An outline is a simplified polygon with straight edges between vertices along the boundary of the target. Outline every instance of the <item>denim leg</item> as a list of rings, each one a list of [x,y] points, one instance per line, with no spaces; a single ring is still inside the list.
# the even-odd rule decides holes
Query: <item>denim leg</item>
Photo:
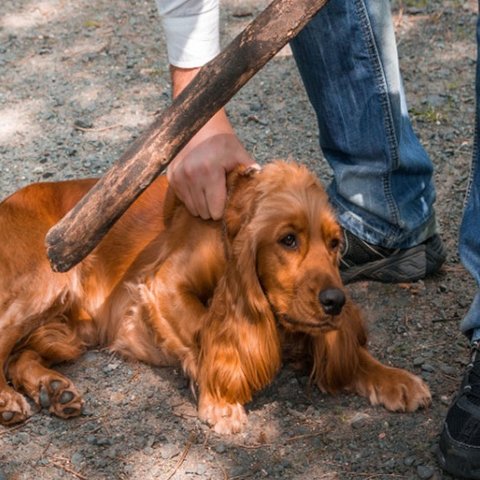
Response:
[[[326,7],[322,9],[290,44],[309,97],[317,116],[321,148],[334,173],[334,179],[329,187],[330,198],[337,211],[341,225],[367,242],[392,248],[407,248],[422,242],[435,232],[436,225],[433,208],[435,192],[432,180],[433,167],[429,158],[414,133],[408,115],[399,67],[389,0],[330,0]]]
[[[471,274],[479,287],[468,312],[461,325],[462,331],[476,340],[480,339],[480,170],[479,166],[480,160],[480,153],[479,149],[480,141],[480,66],[480,54],[479,50],[480,40],[480,19],[477,19],[477,58],[476,81],[476,106],[475,127],[474,148],[469,183],[467,190],[462,222],[460,230],[459,247],[460,256],[463,264]]]

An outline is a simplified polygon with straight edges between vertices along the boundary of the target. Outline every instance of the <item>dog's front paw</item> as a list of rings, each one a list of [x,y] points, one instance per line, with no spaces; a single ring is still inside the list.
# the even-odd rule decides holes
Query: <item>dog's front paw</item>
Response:
[[[17,423],[23,422],[32,414],[31,409],[25,398],[21,394],[8,387],[0,392],[0,424],[8,426]]]
[[[39,383],[39,390],[35,400],[41,407],[48,408],[50,412],[60,417],[65,419],[77,416],[81,414],[84,401],[73,384],[66,378],[60,375],[52,375],[42,379]]]
[[[366,394],[373,405],[381,404],[387,409],[391,411],[408,412],[412,412],[420,408],[428,407],[431,403],[431,394],[427,385],[417,376],[407,371],[401,369],[384,367],[389,371],[375,380],[370,386],[369,390]]]
[[[232,404],[229,403],[216,401],[210,398],[201,398],[199,405],[199,416],[201,420],[212,426],[215,432],[219,434],[232,434],[242,432],[246,425],[247,421],[247,415],[242,405],[238,403]]]

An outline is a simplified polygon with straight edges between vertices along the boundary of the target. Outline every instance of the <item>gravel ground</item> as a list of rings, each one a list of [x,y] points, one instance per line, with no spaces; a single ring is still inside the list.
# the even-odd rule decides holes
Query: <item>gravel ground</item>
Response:
[[[474,285],[457,260],[456,239],[468,173],[473,134],[476,1],[405,0],[394,5],[402,69],[415,128],[435,163],[438,194],[437,213],[449,254],[444,271],[434,278],[411,285],[390,286],[373,283],[357,283],[350,289],[368,317],[371,350],[385,362],[410,369],[423,376],[433,390],[433,406],[415,414],[394,414],[369,406],[364,399],[348,395],[326,396],[307,386],[307,381],[286,366],[271,386],[257,396],[249,407],[249,428],[243,435],[219,437],[196,419],[195,402],[180,371],[126,362],[103,351],[90,351],[74,364],[60,366],[84,394],[86,406],[83,416],[66,422],[41,412],[22,425],[8,429],[0,427],[0,479],[260,479],[449,479],[437,468],[434,453],[441,424],[468,359],[468,348],[457,328],[473,294]],[[2,197],[30,182],[101,175],[170,101],[168,71],[163,37],[153,1],[136,1],[3,0],[0,12],[0,193]],[[279,157],[291,157],[308,164],[327,182],[330,174],[318,148],[315,122],[288,48],[264,68],[231,102],[228,110],[242,140],[260,162]],[[225,44],[265,5],[265,1],[223,0],[222,37]]]

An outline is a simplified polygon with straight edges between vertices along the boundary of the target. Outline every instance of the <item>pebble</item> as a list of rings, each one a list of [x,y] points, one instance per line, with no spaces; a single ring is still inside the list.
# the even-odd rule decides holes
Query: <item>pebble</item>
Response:
[[[350,420],[350,424],[352,428],[357,429],[365,427],[369,422],[371,418],[369,415],[361,412],[357,412]]]
[[[93,123],[89,121],[80,119],[78,119],[74,121],[74,127],[83,128],[88,129],[93,127]]]
[[[207,470],[207,466],[203,463],[197,463],[186,469],[185,473],[188,474],[195,474],[201,476],[205,474]]]
[[[225,444],[221,443],[219,443],[219,444],[215,446],[214,450],[218,453],[222,454],[223,453],[226,451],[226,447]]]
[[[391,459],[387,461],[384,465],[384,466],[388,471],[392,471],[395,468],[396,464],[396,460],[393,458],[391,458]]]
[[[154,445],[155,441],[155,436],[153,435],[149,435],[149,436],[145,438],[144,446],[147,447],[152,447]]]
[[[232,15],[233,17],[238,18],[242,18],[252,16],[253,14],[252,8],[247,5],[246,6],[240,5],[233,10]]]
[[[117,456],[117,449],[114,447],[112,447],[108,449],[105,454],[107,457],[111,459],[115,459]],[[151,449],[152,451],[153,454],[153,449]]]
[[[96,445],[101,446],[109,446],[113,444],[113,440],[110,438],[105,437],[103,438],[97,438],[95,442]]]
[[[430,467],[429,466],[419,465],[417,468],[417,474],[419,478],[423,480],[427,480],[431,478],[434,474],[434,470]]]
[[[440,397],[440,401],[443,403],[441,404],[448,405],[446,406],[450,405],[451,401],[450,397],[445,395],[441,395]]]
[[[414,368],[415,367],[420,367],[424,364],[425,360],[423,357],[416,357],[413,361]]]
[[[119,364],[117,363],[110,363],[102,369],[103,372],[107,374],[115,370],[119,367]]]
[[[76,467],[80,467],[84,459],[84,457],[82,453],[80,452],[76,452],[72,455],[71,459],[71,463]]]
[[[164,459],[169,459],[174,457],[178,455],[180,452],[179,448],[175,445],[173,444],[164,444],[160,449],[160,456]]]
[[[414,456],[409,456],[405,458],[403,463],[407,466],[411,466],[415,463],[416,459]]]
[[[143,450],[145,454],[146,455],[150,456],[151,455],[154,453],[154,449],[151,447],[145,447]]]
[[[422,370],[429,373],[433,373],[435,371],[435,367],[432,365],[428,363],[424,363],[421,368],[422,368]]]
[[[449,365],[447,365],[443,364],[441,367],[441,371],[447,375],[454,376],[456,376],[457,372],[457,369]]]

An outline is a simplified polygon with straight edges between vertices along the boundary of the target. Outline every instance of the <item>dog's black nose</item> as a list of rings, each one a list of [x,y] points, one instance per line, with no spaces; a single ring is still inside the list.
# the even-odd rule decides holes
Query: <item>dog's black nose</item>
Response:
[[[325,313],[328,315],[338,315],[341,311],[345,303],[346,299],[344,292],[340,289],[336,288],[330,288],[324,290],[320,292],[319,296],[319,300]]]

